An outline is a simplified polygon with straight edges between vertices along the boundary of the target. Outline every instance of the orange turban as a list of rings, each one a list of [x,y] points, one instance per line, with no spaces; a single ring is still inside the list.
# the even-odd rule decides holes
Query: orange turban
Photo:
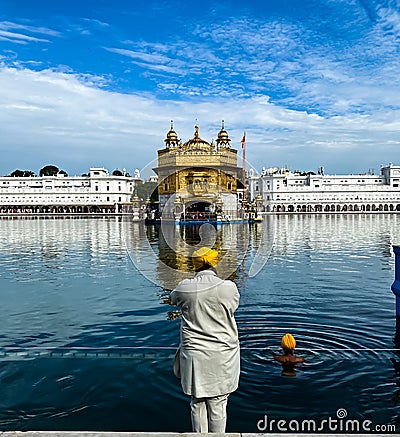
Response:
[[[296,341],[294,337],[289,333],[286,333],[282,338],[281,344],[284,349],[292,350],[295,349],[296,345]]]
[[[218,253],[217,251],[207,247],[203,247],[193,252],[192,257],[192,261],[195,268],[197,269],[201,267],[206,264],[210,265],[210,266],[214,267],[217,265],[218,261]]]

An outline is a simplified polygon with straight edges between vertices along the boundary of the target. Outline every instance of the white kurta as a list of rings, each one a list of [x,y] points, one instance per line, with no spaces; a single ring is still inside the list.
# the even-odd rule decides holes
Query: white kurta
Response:
[[[239,301],[239,295],[236,285],[231,281],[219,279],[213,270],[205,270],[196,274],[195,278],[183,280],[171,294],[171,304],[180,306],[182,310],[180,353],[180,360],[181,382],[184,393],[198,398],[219,396],[235,391],[238,387],[240,368],[240,353],[237,326],[234,317],[234,313],[238,307]]]

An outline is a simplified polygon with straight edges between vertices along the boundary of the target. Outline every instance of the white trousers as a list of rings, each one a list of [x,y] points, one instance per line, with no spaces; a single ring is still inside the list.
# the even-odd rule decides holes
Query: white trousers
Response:
[[[229,394],[207,398],[196,398],[192,396],[190,406],[191,404],[191,412],[192,428],[193,432],[208,433],[206,432],[217,433],[224,433],[226,425],[226,412],[227,402]]]

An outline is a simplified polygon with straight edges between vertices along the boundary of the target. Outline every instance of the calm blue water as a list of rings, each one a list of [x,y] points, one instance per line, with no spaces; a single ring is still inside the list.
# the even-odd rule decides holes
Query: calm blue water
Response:
[[[184,243],[197,243],[196,229],[171,227],[166,230],[135,224],[115,218],[75,219],[0,219],[0,430],[53,430],[190,431],[189,403],[171,369],[173,353],[178,344],[179,320],[168,320],[168,312],[175,309],[164,303],[166,293],[181,277],[172,269],[178,265],[185,270],[188,262],[180,254]],[[223,274],[234,279],[241,294],[241,304],[237,316],[242,348],[241,388],[229,398],[228,431],[257,432],[257,423],[266,414],[273,419],[328,419],[343,407],[351,419],[370,420],[375,424],[395,424],[400,431],[400,352],[394,349],[394,297],[390,289],[394,276],[393,243],[400,244],[399,215],[293,216],[268,217],[262,225],[225,225],[216,229],[217,246],[226,254]],[[281,367],[272,358],[279,350],[281,335],[290,332],[297,338],[297,353],[306,358],[294,377],[281,376]],[[165,242],[176,241],[178,257]]]

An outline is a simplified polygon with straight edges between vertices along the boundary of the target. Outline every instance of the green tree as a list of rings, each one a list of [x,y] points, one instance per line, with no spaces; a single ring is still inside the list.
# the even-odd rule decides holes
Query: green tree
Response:
[[[10,175],[12,177],[23,177],[24,173],[24,171],[22,170],[17,169],[13,171]]]
[[[69,175],[63,170],[61,170],[57,167],[53,165],[46,165],[46,166],[42,168],[39,172],[39,176],[54,176],[60,173],[65,174],[63,175],[67,176]]]
[[[39,170],[39,176],[52,176],[57,175],[58,171],[59,173],[59,168],[53,165],[46,165],[46,166]]]
[[[157,185],[159,185],[155,182],[151,182],[147,181],[148,182],[140,183],[138,184],[135,189],[135,193],[138,197],[144,201],[148,198],[153,202],[159,201],[158,200],[158,194]]]
[[[12,177],[34,177],[35,175],[35,173],[29,170],[22,170],[16,169],[9,175]]]

